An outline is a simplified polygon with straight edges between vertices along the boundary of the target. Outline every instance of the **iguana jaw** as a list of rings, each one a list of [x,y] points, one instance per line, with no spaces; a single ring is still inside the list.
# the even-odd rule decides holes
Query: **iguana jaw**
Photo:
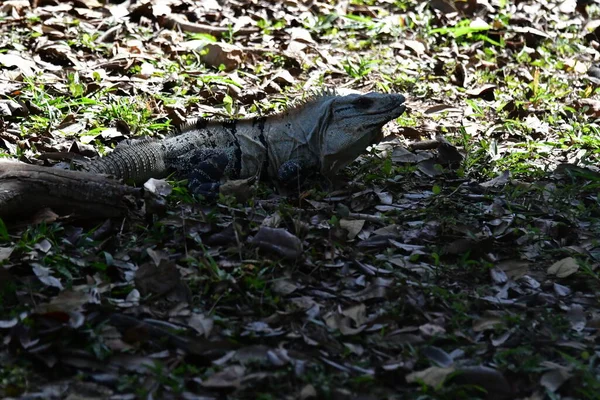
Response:
[[[326,176],[331,176],[350,163],[365,151],[367,147],[382,139],[382,127],[388,122],[400,116],[406,109],[404,96],[397,94],[368,93],[364,95],[351,95],[337,98],[331,103],[329,122],[321,135],[321,173]]]

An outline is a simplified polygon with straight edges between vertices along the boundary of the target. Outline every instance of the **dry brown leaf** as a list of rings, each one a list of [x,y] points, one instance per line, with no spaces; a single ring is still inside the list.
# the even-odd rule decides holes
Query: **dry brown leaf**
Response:
[[[1,247],[0,248],[0,263],[4,261],[9,259],[11,255],[15,248],[14,246],[10,247],[3,246]]]
[[[559,278],[564,278],[569,276],[575,273],[579,270],[579,265],[573,257],[567,257],[558,261],[548,268],[547,273],[551,275],[555,275]]]
[[[299,396],[300,400],[305,400],[316,399],[317,397],[317,392],[313,385],[309,384],[306,384],[302,389]]]
[[[161,295],[167,293],[180,285],[181,281],[181,276],[174,262],[165,259],[161,259],[159,264],[153,263],[146,263],[140,266],[135,275],[135,283],[142,295],[156,294]]]
[[[473,330],[476,332],[480,332],[488,330],[493,330],[500,326],[504,325],[504,321],[500,317],[489,316],[485,317],[476,318],[473,324]]]
[[[298,289],[298,286],[289,280],[287,279],[278,279],[273,282],[272,289],[274,292],[283,296],[286,296],[292,293]]]
[[[236,200],[240,202],[245,202],[252,196],[253,192],[253,184],[255,180],[255,177],[251,177],[246,179],[233,180],[229,180],[220,185],[219,191],[222,195],[235,197]]]
[[[579,99],[578,102],[579,107],[583,109],[585,113],[592,116],[596,118],[600,118],[600,100],[598,100],[590,98],[586,98],[582,99]]]
[[[209,337],[213,328],[213,319],[205,316],[204,314],[193,313],[188,320],[188,325],[195,330],[198,334],[207,338]]]
[[[462,111],[461,109],[454,106],[442,104],[438,105],[436,105],[428,108],[428,109],[423,112],[426,114],[435,114],[444,112],[453,113],[461,113]]]
[[[502,186],[509,182],[510,176],[510,171],[506,170],[503,170],[497,177],[490,180],[482,183],[480,184],[481,186],[486,188],[491,187],[497,187]]]
[[[403,41],[403,44],[410,49],[419,57],[423,55],[427,50],[426,45],[420,41],[416,40],[411,40],[407,39]]]
[[[443,384],[448,376],[456,371],[456,369],[452,367],[447,368],[435,367],[431,367],[424,370],[413,372],[405,376],[405,380],[409,383],[423,382],[426,385],[434,387],[438,387]]]
[[[511,279],[516,280],[525,275],[529,272],[529,267],[530,263],[526,261],[518,260],[514,260],[506,260],[501,262],[497,264],[497,267],[505,272],[507,276]]]
[[[300,239],[290,233],[286,230],[281,228],[277,228],[261,227],[257,233],[250,242],[262,249],[268,250],[288,259],[295,259],[302,254],[302,243]]]
[[[363,331],[367,327],[363,325],[356,327],[352,327],[352,319],[341,315],[336,312],[331,312],[324,316],[323,318],[325,322],[328,327],[335,330],[339,330],[342,335],[349,336],[355,335]]]
[[[559,367],[543,374],[540,379],[540,385],[548,390],[553,393],[557,391],[560,387],[572,377],[572,375],[567,368]]]
[[[97,304],[101,303],[96,293],[90,292],[91,288],[82,290],[78,290],[68,289],[61,292],[48,303],[38,305],[36,308],[36,313],[63,312],[68,313],[81,311],[85,304]]]
[[[493,84],[487,84],[480,87],[467,90],[464,92],[467,94],[474,97],[481,97],[485,99],[486,100],[490,100],[490,101],[494,100],[494,90],[497,86]]]
[[[357,327],[363,324],[367,321],[366,312],[367,312],[365,304],[360,304],[352,307],[347,308],[342,311],[342,315],[343,315],[349,318],[354,322]]]
[[[40,281],[44,284],[48,286],[55,287],[61,290],[63,290],[62,284],[60,280],[52,275],[52,270],[37,263],[32,263],[31,266],[34,273]]]
[[[225,368],[221,371],[213,374],[208,377],[205,381],[201,382],[202,386],[209,388],[236,388],[240,387],[242,378],[245,376],[246,369],[240,365],[233,365]]]
[[[16,67],[21,72],[23,76],[28,77],[33,77],[38,70],[36,63],[30,60],[25,59],[19,55],[12,52],[6,53],[0,53],[0,64],[1,64],[7,67]]]
[[[365,220],[346,219],[342,218],[339,222],[340,223],[340,227],[348,231],[347,235],[347,239],[350,240],[354,239],[360,232],[365,224]]]
[[[453,383],[465,385],[475,385],[480,387],[495,397],[492,398],[509,398],[512,392],[512,388],[510,384],[501,372],[492,368],[484,366],[476,366],[472,367],[462,367],[456,369],[457,374],[452,377],[451,382]]]
[[[422,160],[422,158],[415,154],[402,147],[395,147],[392,154],[392,161],[396,163],[416,163]]]
[[[218,69],[223,67],[225,71],[231,71],[239,67],[239,66],[243,61],[246,56],[243,50],[237,46],[230,44],[220,42],[218,43],[209,43],[204,46],[201,51],[201,57],[202,61],[211,66]]]

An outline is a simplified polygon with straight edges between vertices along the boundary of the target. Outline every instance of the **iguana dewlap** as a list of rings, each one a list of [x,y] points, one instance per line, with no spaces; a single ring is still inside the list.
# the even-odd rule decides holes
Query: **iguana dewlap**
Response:
[[[205,194],[214,191],[224,178],[236,179],[256,176],[266,171],[270,177],[286,183],[309,171],[318,171],[325,176],[331,176],[358,157],[370,145],[380,138],[383,125],[401,115],[405,109],[405,96],[398,94],[367,93],[341,96],[332,91],[326,91],[311,96],[306,100],[280,113],[264,117],[225,121],[212,121],[200,118],[179,126],[179,133],[161,140],[142,139],[127,145],[120,145],[107,156],[91,161],[86,169],[92,172],[106,174],[135,183],[143,183],[150,178],[161,178],[174,171],[177,177],[188,179],[192,192]]]

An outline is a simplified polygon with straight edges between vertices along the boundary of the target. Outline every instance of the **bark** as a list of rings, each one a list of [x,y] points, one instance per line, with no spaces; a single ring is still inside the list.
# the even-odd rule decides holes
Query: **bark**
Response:
[[[122,184],[118,181],[99,175],[76,171],[56,169],[17,162],[0,160],[0,217],[4,220],[13,220],[17,218],[30,216],[41,209],[48,208],[59,214],[73,214],[78,217],[87,218],[96,218],[115,217],[124,215],[132,205],[131,198],[140,198],[141,193],[140,189],[133,188]]]

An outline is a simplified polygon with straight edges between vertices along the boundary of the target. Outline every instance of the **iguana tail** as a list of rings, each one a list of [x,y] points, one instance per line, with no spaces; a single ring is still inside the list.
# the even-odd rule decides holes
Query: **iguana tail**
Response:
[[[143,183],[150,178],[160,178],[166,176],[168,172],[165,163],[165,152],[162,144],[158,141],[144,140],[139,140],[131,144],[117,146],[113,152],[106,156],[92,161],[84,168],[93,173],[106,174],[122,179],[128,183]]]

